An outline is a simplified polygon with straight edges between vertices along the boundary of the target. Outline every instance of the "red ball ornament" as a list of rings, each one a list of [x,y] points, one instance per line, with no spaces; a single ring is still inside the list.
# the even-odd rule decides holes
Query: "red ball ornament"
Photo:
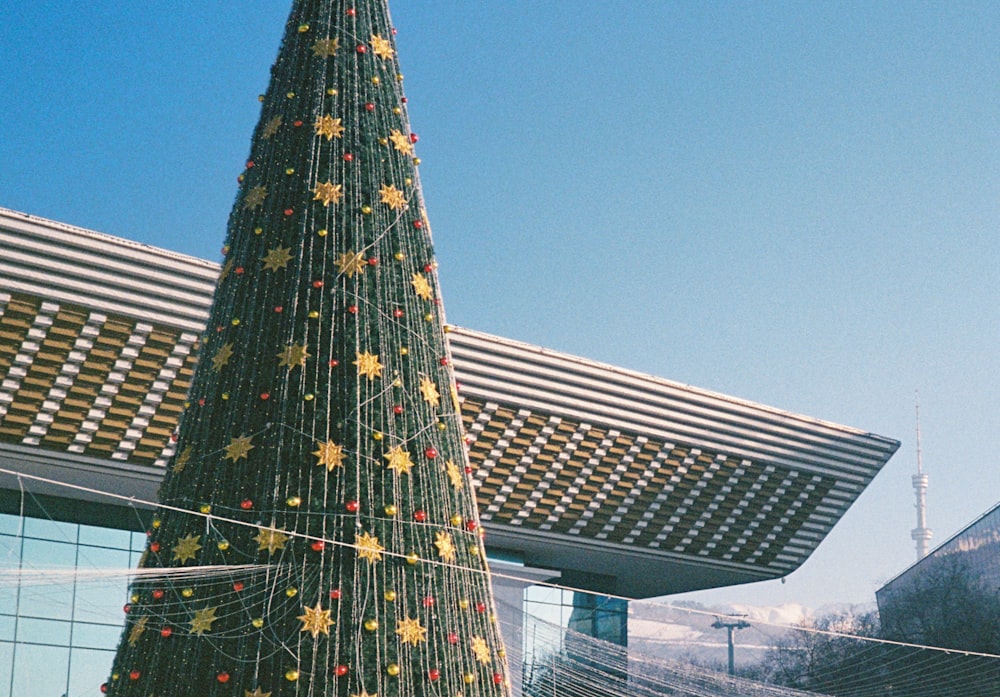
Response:
[[[216,677],[217,681],[224,684],[228,682],[231,676],[225,671],[221,671]]]
[[[375,104],[370,102],[365,104],[365,109],[370,112],[375,111]]]
[[[293,122],[293,126],[297,128],[297,127],[301,127],[303,125],[303,121],[301,120],[297,120]]]
[[[352,8],[348,8],[346,11],[346,14],[351,17],[356,16],[356,9]]]
[[[441,675],[439,669],[433,668],[428,671],[428,679],[432,681],[437,681]]]
[[[318,279],[313,281],[312,285],[313,287],[318,289],[323,287],[324,283],[321,279]]]
[[[438,455],[438,451],[433,447],[429,447],[425,449],[425,454],[427,458],[432,459],[436,458]]]
[[[244,267],[240,266],[237,266],[234,271],[238,275],[242,275],[245,271]]]
[[[432,596],[427,596],[422,599],[422,603],[423,607],[428,608],[433,607],[435,603],[435,598]]]
[[[433,267],[434,268],[432,263],[426,263],[424,267],[424,271],[429,273],[433,271]]]
[[[348,313],[353,314],[357,314],[358,310],[358,306],[354,305],[350,305],[347,309]]]
[[[255,164],[253,160],[248,160],[246,163],[246,168],[248,169],[253,168]]]
[[[316,552],[320,552],[324,549],[325,545],[324,541],[320,540],[317,540],[312,542],[310,546],[312,550]]]
[[[283,211],[285,216],[290,216],[294,214],[294,209],[290,208],[288,208]]]
[[[199,398],[198,401],[198,405],[200,406],[204,406],[206,402],[205,398]],[[176,442],[175,437],[173,434],[171,437],[174,442]]]
[[[240,508],[244,510],[249,510],[253,507],[253,503],[251,499],[245,499],[240,502]]]
[[[328,362],[329,367],[336,367],[339,365],[339,361],[336,359],[332,359]]]
[[[157,600],[163,599],[164,595],[164,591],[161,589],[156,589],[152,591],[152,597]]]
[[[401,405],[394,405],[393,410],[394,414],[399,415],[403,414],[403,406]]]
[[[402,97],[401,100],[401,102],[405,104],[406,102],[407,104],[408,100],[406,97]]]
[[[447,639],[450,644],[456,644],[459,642],[459,638],[458,633],[452,632],[448,634]]]
[[[400,308],[395,308],[393,312],[394,317],[399,318],[400,318],[404,316],[404,311]]]
[[[477,522],[473,520],[469,520],[465,524],[468,531],[473,531],[478,527],[478,523]]]
[[[351,153],[344,153],[342,157],[343,157],[343,160],[349,162],[353,161],[353,154]]]
[[[409,138],[410,142],[415,144],[419,140],[419,136],[418,135],[414,133],[409,133]]]
[[[494,673],[492,678],[494,683],[499,685],[503,682],[503,678],[502,674],[498,673]]]
[[[332,599],[340,599],[342,595],[341,589],[331,589],[328,596]]]
[[[141,672],[138,670],[132,670],[129,674],[129,678],[134,681],[138,680],[141,676]]]
[[[268,392],[264,392],[260,394],[260,399],[266,401],[269,399],[270,395]]]
[[[449,362],[448,358],[446,357],[442,357],[439,361],[442,366],[447,366]]]
[[[362,54],[366,54],[367,50],[366,46],[362,45],[357,45],[356,49],[357,53]]]
[[[152,542],[149,547],[150,551],[154,553],[158,553],[161,547],[159,543],[157,542]]]
[[[165,638],[169,638],[172,634],[172,629],[168,626],[164,626],[160,631],[161,637]]]
[[[356,500],[353,500],[346,502],[345,507],[348,512],[357,512],[359,509],[359,502]]]
[[[274,306],[274,312],[277,313],[281,313],[283,310],[283,306],[278,305],[280,306]]]
[[[414,222],[413,220],[413,227],[417,229],[421,229],[423,226],[423,221],[419,220],[415,220]]]
[[[108,684],[107,683],[103,683],[100,687],[100,691],[102,694],[106,694],[108,692],[109,688]]]
[[[375,266],[379,263],[377,257],[370,257],[367,261],[368,265],[371,266]]]
[[[485,612],[487,608],[485,603],[481,602],[477,602],[475,607],[476,611],[480,613],[484,613]]]
[[[465,468],[464,469],[466,474],[472,474],[473,472],[473,468],[470,466],[465,466]]]
[[[424,522],[427,517],[426,511],[419,509],[414,512],[413,517],[415,521],[420,522]]]
[[[131,605],[126,603],[123,607],[123,611],[126,615],[127,614],[129,613],[131,609]]]
[[[243,582],[236,581],[238,582],[234,582],[232,587],[234,591],[239,592],[243,590],[245,586]]]
[[[338,664],[335,669],[335,674],[338,676],[342,676],[346,675],[349,671],[348,666],[342,664]]]

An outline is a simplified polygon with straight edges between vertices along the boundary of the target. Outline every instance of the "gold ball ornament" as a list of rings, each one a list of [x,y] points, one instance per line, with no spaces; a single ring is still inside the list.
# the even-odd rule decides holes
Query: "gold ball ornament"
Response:
[[[317,231],[317,235],[320,237],[326,237],[328,234],[328,230],[324,228]]]
[[[199,511],[203,514],[208,514],[210,513],[212,509],[210,504],[203,504],[199,506]]]
[[[386,514],[391,517],[396,515],[398,511],[397,506],[390,504],[385,506],[384,510]]]
[[[309,31],[310,27],[308,24],[300,24],[298,27],[298,32],[301,33],[305,33]]]
[[[451,524],[455,526],[461,526],[463,521],[463,517],[459,514],[453,514],[450,519]]]
[[[194,590],[191,588],[184,588],[181,592],[182,597],[187,598],[191,598],[194,594]]]
[[[226,540],[220,540],[217,544],[217,548],[222,551],[228,550],[231,544]]]
[[[366,206],[362,206],[361,210],[363,214],[367,215],[371,214],[372,210],[371,206],[365,205]]]
[[[378,621],[374,619],[367,619],[364,623],[364,627],[367,631],[371,632],[377,630],[379,625]]]
[[[254,229],[254,233],[257,235],[261,235],[263,232],[263,228],[261,227],[257,227]]]
[[[472,685],[475,681],[475,675],[471,673],[465,673],[463,677],[464,683]]]
[[[251,622],[252,626],[259,629],[263,626],[264,622],[263,618],[258,617],[251,620]]]
[[[463,598],[459,600],[459,608],[464,610],[469,608],[470,604],[469,600],[465,598]]]
[[[372,434],[373,439],[377,441],[381,441],[383,438],[383,434],[377,431]]]
[[[414,552],[410,552],[405,555],[405,559],[407,564],[411,565],[415,565],[419,563],[419,556]]]
[[[400,251],[398,251],[394,254],[394,258],[398,261],[402,261],[405,257],[404,253]]]
[[[397,595],[394,590],[387,590],[384,594],[385,600],[389,602],[395,602]]]
[[[138,593],[133,593],[130,597],[131,602],[134,603],[138,603],[140,599],[140,597]]]
[[[399,665],[395,663],[390,663],[386,668],[387,674],[394,677],[399,675],[401,670]]]
[[[285,679],[290,682],[297,681],[300,675],[298,671],[293,669],[289,669],[284,675]]]
[[[399,351],[401,355],[405,356],[408,355],[409,351],[407,347],[401,347]]]
[[[295,597],[298,593],[298,589],[294,587],[290,587],[286,589],[285,593],[287,597]]]
[[[301,497],[297,496],[292,496],[287,499],[287,504],[291,507],[297,507],[301,505],[302,501]]]

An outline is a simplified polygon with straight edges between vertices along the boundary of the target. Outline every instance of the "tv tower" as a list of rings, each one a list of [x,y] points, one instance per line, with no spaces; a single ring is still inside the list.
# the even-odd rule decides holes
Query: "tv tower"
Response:
[[[928,476],[922,471],[922,454],[920,438],[919,399],[916,400],[916,434],[917,456],[917,474],[912,476],[912,482],[916,498],[917,527],[912,530],[911,537],[916,543],[916,552],[918,562],[928,554],[928,543],[932,536],[932,532],[926,525],[926,496],[928,485]]]

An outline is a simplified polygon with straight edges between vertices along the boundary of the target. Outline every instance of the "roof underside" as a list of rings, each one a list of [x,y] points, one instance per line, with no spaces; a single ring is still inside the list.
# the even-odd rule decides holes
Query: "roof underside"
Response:
[[[527,565],[560,569],[564,579],[584,588],[642,597],[786,576],[803,562],[898,447],[896,441],[655,378],[467,330],[457,328],[449,334],[483,520],[491,549],[519,556]],[[198,337],[206,321],[218,266],[0,208],[0,467],[145,500],[153,499],[160,475],[174,450],[172,440],[197,358]],[[98,496],[25,483],[40,493],[86,499]],[[22,483],[0,475],[0,488],[17,489]]]

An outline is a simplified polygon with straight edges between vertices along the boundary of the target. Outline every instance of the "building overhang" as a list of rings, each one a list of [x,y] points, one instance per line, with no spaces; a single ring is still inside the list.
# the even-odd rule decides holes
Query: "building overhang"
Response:
[[[488,548],[531,566],[558,570],[574,586],[632,597],[644,597],[777,578],[798,569],[899,446],[895,440],[658,378],[466,329],[452,328],[449,337]],[[174,452],[172,435],[182,412],[219,268],[216,264],[0,208],[0,468],[53,482],[0,473],[1,505],[25,491],[59,500],[141,510],[153,499],[161,475]]]

